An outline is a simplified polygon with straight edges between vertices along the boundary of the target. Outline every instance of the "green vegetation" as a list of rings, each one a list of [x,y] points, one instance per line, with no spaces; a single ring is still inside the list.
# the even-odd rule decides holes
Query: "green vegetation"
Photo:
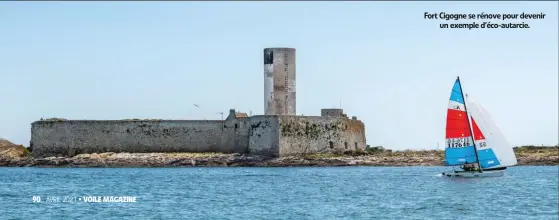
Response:
[[[551,146],[539,146],[528,145],[524,146],[516,147],[514,149],[516,155],[521,157],[526,156],[546,157],[553,156],[559,156],[559,145]]]
[[[409,150],[393,151],[389,149],[386,149],[381,146],[372,147],[368,144],[365,150],[354,150],[342,152],[331,152],[325,153],[309,154],[303,155],[304,158],[309,159],[315,159],[334,158],[352,156],[367,156],[390,157],[432,157],[439,158],[439,160],[443,160],[445,152],[444,150]],[[540,157],[547,158],[556,156],[559,156],[559,146],[525,146],[515,147],[514,150],[517,157]]]
[[[120,121],[161,121],[164,119],[138,119],[134,118],[136,119],[123,119]]]
[[[25,157],[29,155],[30,151],[22,145],[18,145],[14,144],[11,142],[4,139],[0,139],[0,157],[16,158]]]
[[[392,152],[392,150],[388,149],[383,148],[385,147],[380,146],[376,146],[372,147],[369,145],[367,145],[365,149],[366,152],[371,153],[379,153],[388,152]]]
[[[282,135],[287,136],[298,136],[311,138],[315,139],[319,137],[323,133],[328,131],[336,126],[335,124],[330,127],[329,128],[326,124],[324,127],[316,124],[306,121],[302,123],[296,122],[290,122],[279,125],[282,127],[280,127]]]
[[[319,159],[332,158],[336,158],[340,157],[345,156],[344,154],[336,153],[318,153],[314,154],[305,154],[301,156],[305,159]]]
[[[313,154],[306,154],[301,156],[306,159],[319,159],[328,158],[345,157],[349,156],[353,157],[358,156],[390,156],[393,154],[392,150],[387,150],[382,147],[383,146],[370,147],[368,144],[364,151],[361,149],[336,152],[319,153]]]
[[[227,155],[223,153],[211,152],[178,152],[176,153],[165,153],[166,156],[173,158],[209,158],[221,156]]]
[[[41,121],[66,121],[68,120],[63,118],[59,118],[53,117],[55,118],[51,118],[43,119],[41,117]]]

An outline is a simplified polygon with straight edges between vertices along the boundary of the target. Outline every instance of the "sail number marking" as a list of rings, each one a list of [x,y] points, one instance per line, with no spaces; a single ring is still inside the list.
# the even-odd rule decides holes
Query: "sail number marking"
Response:
[[[487,147],[487,143],[484,141],[480,142],[479,141],[478,148],[483,148]]]
[[[449,148],[458,148],[470,146],[473,146],[473,141],[471,137],[465,137],[461,138],[450,138],[446,140],[446,147]]]

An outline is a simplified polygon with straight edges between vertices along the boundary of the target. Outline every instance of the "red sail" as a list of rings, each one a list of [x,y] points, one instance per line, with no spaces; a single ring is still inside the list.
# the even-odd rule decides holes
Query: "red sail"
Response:
[[[475,121],[473,117],[471,117],[472,124],[474,136],[474,140],[476,141],[480,140],[484,140],[485,138],[483,134],[478,126]]]
[[[466,114],[464,111],[455,109],[448,109],[447,114],[446,133],[446,137],[447,139],[452,138],[462,138],[471,136],[471,134],[468,123],[468,119]]]

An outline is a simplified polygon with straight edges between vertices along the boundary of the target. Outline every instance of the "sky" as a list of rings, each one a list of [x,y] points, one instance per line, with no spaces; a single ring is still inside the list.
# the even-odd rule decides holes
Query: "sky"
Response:
[[[0,136],[18,144],[29,145],[31,123],[41,118],[92,119],[120,119],[143,118],[176,119],[219,119],[231,109],[263,115],[264,101],[263,47],[296,47],[297,114],[320,115],[320,108],[341,107],[350,116],[356,116],[365,123],[367,144],[394,149],[435,149],[444,147],[446,112],[451,89],[456,77],[460,76],[465,93],[488,110],[514,145],[554,145],[558,143],[558,2],[0,2]],[[545,20],[489,20],[494,23],[524,22],[530,24],[530,29],[440,29],[439,23],[481,23],[488,20],[424,20],[424,12],[453,14],[506,13],[546,13]]]

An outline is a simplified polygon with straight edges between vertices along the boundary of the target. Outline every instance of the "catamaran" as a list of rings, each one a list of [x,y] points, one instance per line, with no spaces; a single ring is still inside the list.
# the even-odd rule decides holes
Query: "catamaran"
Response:
[[[508,142],[502,130],[483,107],[470,99],[463,92],[459,76],[457,78],[452,89],[447,112],[446,133],[445,162],[447,166],[460,166],[461,170],[457,170],[453,167],[453,171],[443,172],[441,175],[451,177],[477,177],[502,176],[507,167],[513,166],[517,164],[517,160],[513,150],[513,146]]]

